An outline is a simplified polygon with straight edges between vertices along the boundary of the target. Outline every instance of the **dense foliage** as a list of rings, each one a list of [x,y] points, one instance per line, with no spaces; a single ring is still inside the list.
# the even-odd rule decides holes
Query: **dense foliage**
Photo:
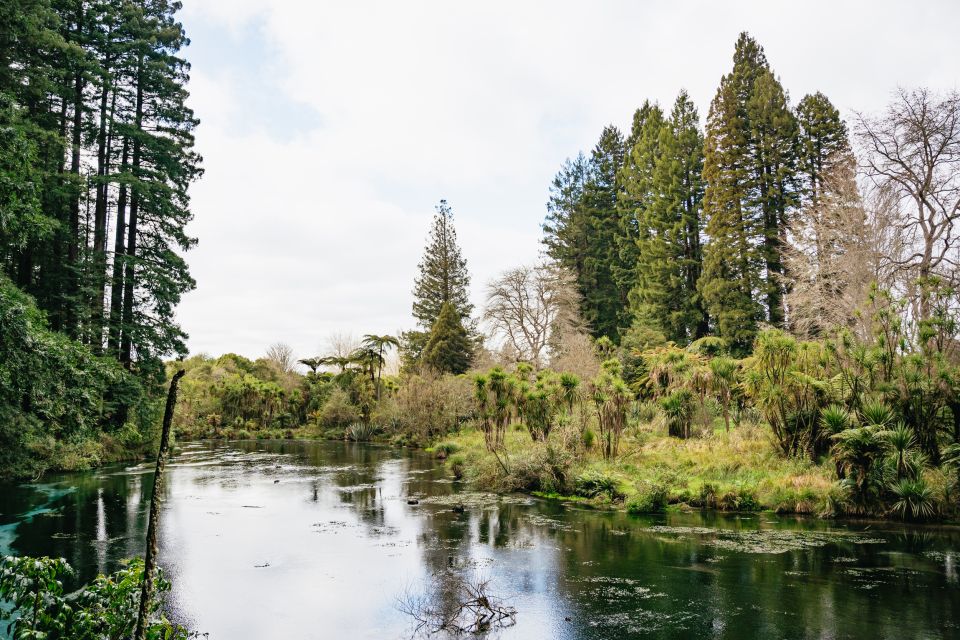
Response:
[[[7,621],[7,634],[14,640],[73,640],[77,639],[104,640],[132,637],[136,625],[143,577],[143,563],[139,560],[131,562],[129,566],[109,576],[100,575],[93,582],[67,593],[64,583],[72,577],[72,569],[64,559],[20,557],[0,557],[0,598],[13,607],[0,607],[0,620]],[[158,597],[148,606],[149,622],[146,632],[146,638],[170,640],[194,637],[167,620],[161,611],[162,597]],[[162,594],[171,588],[161,575],[156,580],[157,593]]]
[[[181,3],[165,0],[84,0],[72,3],[35,0],[3,3],[0,9],[0,268],[3,272],[4,341],[10,357],[1,365],[17,372],[4,401],[4,474],[41,471],[45,465],[72,466],[53,449],[76,448],[100,430],[113,433],[132,420],[163,377],[162,358],[185,352],[184,334],[174,321],[175,305],[194,285],[181,254],[196,242],[184,231],[190,219],[188,185],[200,175],[200,159],[193,150],[193,131],[198,123],[185,103],[188,65],[177,53],[188,41],[175,16]],[[74,455],[94,462],[98,452],[90,448]],[[101,356],[121,364],[134,378]],[[32,297],[32,301],[18,294],[14,287]]]
[[[125,421],[132,407],[140,424],[151,424],[152,407],[143,394],[141,383],[112,358],[93,355],[88,348],[49,328],[43,314],[28,295],[24,294],[4,277],[0,276],[0,468],[5,476],[37,476],[49,467],[80,468],[96,464],[120,450],[137,448],[144,443],[144,432]]]

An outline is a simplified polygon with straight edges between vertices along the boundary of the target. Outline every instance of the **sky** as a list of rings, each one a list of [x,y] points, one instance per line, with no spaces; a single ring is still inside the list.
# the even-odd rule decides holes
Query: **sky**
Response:
[[[537,261],[550,182],[565,159],[591,148],[607,123],[628,130],[633,111],[648,98],[668,108],[682,88],[687,90],[704,119],[721,76],[731,69],[734,42],[746,30],[760,42],[794,104],[807,93],[823,91],[846,116],[880,111],[898,86],[956,90],[960,84],[960,2],[811,1],[775,2],[468,1],[184,0],[180,17],[192,42],[183,53],[192,65],[189,103],[201,121],[196,139],[206,173],[191,189],[194,220],[188,229],[200,243],[186,255],[198,288],[185,296],[177,314],[192,353],[262,355],[271,343],[286,342],[300,358],[324,354],[331,333],[395,333],[413,327],[411,290],[436,203],[445,198],[453,208],[459,240],[472,277],[471,296],[480,308],[486,283],[508,268]]]

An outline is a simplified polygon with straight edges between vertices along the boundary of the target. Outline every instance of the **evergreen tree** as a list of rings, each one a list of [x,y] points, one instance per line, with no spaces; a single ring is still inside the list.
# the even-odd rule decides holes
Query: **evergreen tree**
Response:
[[[466,261],[461,254],[453,222],[453,212],[445,200],[441,200],[434,216],[427,246],[419,266],[420,275],[415,280],[414,290],[413,315],[425,330],[430,331],[436,322],[444,305],[450,303],[462,324],[468,324],[473,308],[470,302],[468,289],[470,281]]]
[[[633,149],[634,166],[646,166],[644,179],[624,181],[625,199],[641,203],[637,215],[641,231],[635,243],[636,249],[635,283],[630,295],[630,311],[634,321],[664,335],[667,339],[683,344],[704,335],[707,330],[706,316],[696,286],[701,271],[702,255],[700,239],[701,221],[703,146],[696,109],[685,92],[680,92],[669,119],[652,118]]]
[[[783,89],[770,70],[762,48],[745,33],[740,36],[735,49],[733,70],[723,77],[708,116],[704,155],[704,214],[707,219],[706,231],[709,241],[704,250],[703,272],[698,286],[718,333],[743,350],[751,343],[759,321],[766,320],[774,324],[783,324],[783,266],[782,255],[789,218],[797,204],[796,163],[797,126]]]
[[[467,371],[472,360],[473,344],[457,310],[452,302],[445,302],[441,307],[440,313],[429,334],[429,338],[423,351],[422,358],[423,364],[438,372],[444,373],[461,374]]]
[[[583,194],[589,171],[589,162],[581,152],[573,160],[567,159],[552,182],[547,207],[548,214],[542,228],[544,232],[543,242],[547,255],[575,276],[578,286],[586,276],[585,265],[586,249],[589,237],[587,213],[584,204]]]
[[[553,182],[546,221],[543,227],[548,255],[573,274],[581,300],[581,313],[596,337],[605,336],[615,341],[619,339],[619,318],[627,298],[627,290],[619,288],[615,275],[621,267],[617,239],[619,232],[618,196],[619,191],[618,173],[623,162],[624,148],[623,136],[615,126],[606,126],[588,161],[582,155],[565,163]]]
[[[747,204],[758,209],[763,221],[764,295],[766,303],[766,320],[776,326],[782,326],[785,318],[783,299],[784,285],[783,253],[786,246],[786,237],[790,214],[794,211],[798,203],[798,192],[796,158],[797,124],[783,88],[769,69],[765,69],[757,78],[747,104],[747,114],[750,130],[752,187],[752,197]]]
[[[183,334],[174,321],[173,310],[183,292],[194,286],[180,254],[195,243],[183,230],[190,219],[187,187],[199,174],[200,159],[193,151],[193,131],[197,122],[185,104],[188,65],[177,53],[188,42],[175,16],[181,4],[168,0],[30,0],[0,5],[0,119],[7,125],[0,141],[0,173],[15,174],[17,208],[5,208],[25,225],[7,227],[19,235],[19,240],[3,241],[3,269],[46,311],[52,327],[80,340],[97,353],[106,351],[140,372],[161,375],[161,357],[184,351]]]
[[[829,175],[833,169],[843,163],[850,151],[847,128],[838,111],[824,94],[818,92],[806,96],[797,104],[796,115],[799,127],[798,167],[802,175],[803,184],[802,193],[805,202],[816,207],[824,188],[825,176]]]
[[[634,114],[631,133],[627,140],[627,151],[618,175],[621,191],[618,201],[619,224],[616,242],[619,260],[614,266],[614,278],[619,288],[628,292],[628,301],[634,300],[638,281],[646,275],[647,258],[640,253],[651,240],[651,231],[648,213],[655,195],[654,188],[654,174],[660,160],[661,132],[667,125],[662,109],[657,105],[647,101]],[[622,307],[619,323],[622,327],[630,326],[636,319],[637,307],[632,303]],[[648,319],[656,324],[656,319]]]

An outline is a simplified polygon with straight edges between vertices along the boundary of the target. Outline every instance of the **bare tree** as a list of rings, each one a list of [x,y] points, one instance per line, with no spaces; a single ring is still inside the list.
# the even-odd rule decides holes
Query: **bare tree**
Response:
[[[296,364],[296,359],[294,355],[293,350],[287,343],[277,342],[268,347],[266,354],[267,359],[274,363],[284,373],[292,372]]]
[[[786,300],[791,331],[809,337],[822,335],[836,327],[846,327],[865,338],[869,328],[869,314],[862,313],[874,282],[884,288],[894,288],[896,271],[890,267],[903,254],[902,240],[894,224],[898,217],[896,199],[889,189],[877,188],[863,190],[858,186],[855,157],[849,155],[832,163],[830,171],[824,174],[821,197],[805,206],[792,222],[789,231],[789,246],[785,253],[785,264],[789,275]]]
[[[576,321],[577,299],[571,276],[567,272],[552,264],[541,264],[533,266],[521,266],[507,271],[488,285],[486,305],[483,316],[495,335],[503,338],[507,346],[517,354],[517,359],[527,361],[539,369],[545,362],[552,333],[564,325]]]
[[[337,358],[347,358],[357,350],[361,346],[361,342],[359,338],[351,332],[347,331],[336,331],[329,334],[326,347],[327,354]]]
[[[876,117],[858,116],[857,138],[863,150],[863,166],[866,174],[878,188],[892,195],[898,209],[897,227],[907,247],[903,255],[889,258],[894,268],[908,272],[910,279],[924,284],[930,276],[941,276],[952,282],[956,279],[957,257],[956,223],[960,215],[960,92],[938,94],[925,88],[911,91],[900,90],[884,113]],[[918,306],[919,320],[927,319],[930,314],[929,306],[922,298]]]

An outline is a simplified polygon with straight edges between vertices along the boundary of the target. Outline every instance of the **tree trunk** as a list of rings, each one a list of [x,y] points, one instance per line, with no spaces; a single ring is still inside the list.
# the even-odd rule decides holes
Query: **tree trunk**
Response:
[[[77,69],[74,76],[73,112],[71,140],[71,160],[70,171],[76,182],[73,186],[77,193],[70,193],[68,259],[64,297],[65,315],[64,328],[69,336],[77,338],[78,329],[75,305],[79,289],[79,254],[80,232],[79,214],[80,210],[80,155],[84,81],[82,69]],[[78,40],[82,31],[83,19],[83,2],[77,2],[76,33]]]
[[[137,240],[137,230],[140,200],[139,186],[135,183],[140,177],[141,145],[139,135],[142,129],[143,109],[143,56],[141,55],[137,68],[137,87],[135,117],[135,126],[138,136],[134,140],[133,149],[132,170],[134,183],[131,187],[131,196],[130,215],[127,233],[128,237],[124,275],[124,286],[122,320],[123,328],[121,340],[120,360],[129,369],[132,363],[132,343],[131,329],[133,325],[133,307],[135,287],[135,267]]]
[[[124,182],[120,187],[117,204],[115,238],[111,285],[110,315],[108,341],[108,351],[113,354],[119,354],[120,339],[122,322],[122,308],[124,281],[124,263],[123,258],[125,251],[126,211],[127,206],[128,188]],[[125,137],[122,151],[120,173],[125,174],[127,170],[128,152],[129,141]]]
[[[163,420],[161,436],[155,472],[148,523],[141,593],[136,629],[134,636],[134,640],[145,640],[148,625],[149,607],[153,597],[154,578],[157,550],[157,529],[159,521],[161,496],[163,485],[163,476],[169,445],[169,440],[179,381],[185,375],[185,370],[180,369],[173,376],[169,388]]]

